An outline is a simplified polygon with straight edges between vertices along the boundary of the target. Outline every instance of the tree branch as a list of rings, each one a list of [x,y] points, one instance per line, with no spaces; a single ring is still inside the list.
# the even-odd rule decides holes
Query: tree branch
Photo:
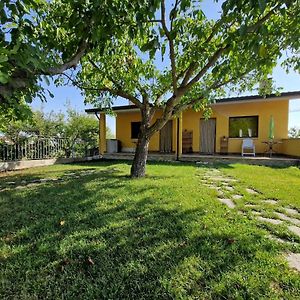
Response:
[[[201,78],[216,62],[220,57],[229,47],[229,45],[224,46],[226,47],[222,47],[217,50],[212,56],[204,67],[198,72],[196,76],[192,79],[185,85],[181,85],[180,88],[185,92],[191,88],[194,84],[198,82]]]
[[[174,43],[169,30],[168,29],[166,25],[165,12],[165,1],[163,0],[161,2],[161,11],[162,27],[164,31],[169,42],[169,49],[170,53],[169,55],[171,63],[172,81],[173,91],[176,96],[177,93],[177,82],[176,69],[175,54]]]
[[[42,74],[47,75],[55,75],[60,74],[67,70],[71,68],[75,68],[78,64],[80,61],[80,60],[85,53],[88,47],[88,45],[87,41],[83,41],[79,46],[76,53],[75,54],[68,62],[64,63],[59,66],[50,68],[42,73]]]
[[[95,91],[100,93],[101,92],[108,92],[112,94],[113,95],[121,97],[130,101],[139,108],[142,108],[143,106],[139,99],[131,95],[120,89],[115,89],[107,87],[103,87],[99,88],[91,87],[80,84],[79,82],[75,80],[67,74],[63,73],[63,75],[69,79],[72,83],[73,84],[79,88],[85,90]]]

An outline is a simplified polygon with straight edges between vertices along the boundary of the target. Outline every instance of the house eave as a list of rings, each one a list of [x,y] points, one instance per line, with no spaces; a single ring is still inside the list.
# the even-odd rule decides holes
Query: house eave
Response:
[[[281,95],[271,94],[265,97],[262,97],[259,95],[243,96],[239,97],[225,98],[219,99],[214,103],[211,104],[211,106],[241,104],[257,102],[267,102],[284,100],[288,100],[299,99],[300,97],[300,91],[295,91],[291,92],[286,92],[279,94]],[[133,112],[137,112],[141,111],[134,105],[125,105],[123,106],[118,106],[112,107],[112,111],[118,113]],[[86,109],[85,112],[89,114],[95,114],[103,112],[104,112],[108,109],[102,108],[92,108],[90,109]]]

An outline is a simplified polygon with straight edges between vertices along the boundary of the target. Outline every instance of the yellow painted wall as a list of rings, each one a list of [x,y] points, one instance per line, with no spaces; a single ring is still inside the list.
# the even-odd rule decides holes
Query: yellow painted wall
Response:
[[[275,127],[275,139],[284,139],[288,137],[288,122],[289,100],[284,100],[258,103],[256,102],[239,104],[239,105],[217,105],[214,110],[217,116],[217,122],[219,119],[219,124],[217,124],[217,129],[219,129],[219,134],[217,137],[217,144],[219,147],[220,137],[224,136],[228,136],[229,126],[229,117],[258,115],[259,119],[258,138],[254,139],[257,153],[263,153],[266,149],[266,145],[261,142],[268,140],[270,117],[273,115]],[[237,138],[233,139],[229,139],[229,152],[232,153],[241,151],[241,139]],[[277,151],[280,151],[280,147],[278,147]]]
[[[141,121],[141,116],[140,112],[136,111],[137,112],[121,112],[117,113],[116,124],[116,139],[120,140],[122,148],[125,148],[125,150],[132,148],[135,148],[137,140],[135,139],[131,139],[131,122],[137,122]],[[152,136],[149,146],[149,151],[159,151],[159,131]],[[172,143],[173,151],[175,151],[176,145],[176,121],[174,118],[173,123],[173,136]],[[152,123],[156,121],[162,114],[159,112],[155,114]]]
[[[288,134],[288,120],[289,100],[284,100],[257,102],[250,102],[212,105],[213,113],[211,118],[216,118],[216,152],[220,152],[220,138],[224,136],[228,137],[229,133],[229,117],[248,116],[259,115],[259,121],[258,138],[254,138],[257,153],[261,153],[265,151],[266,146],[261,142],[268,139],[270,117],[273,114],[275,126],[275,139],[286,139]],[[134,140],[131,139],[131,122],[136,122],[141,120],[140,112],[118,112],[116,120],[116,138],[121,141],[122,147],[129,148],[135,148]],[[202,117],[202,113],[189,110],[183,113],[183,121],[182,130],[193,130],[193,152],[200,152],[200,120]],[[229,153],[240,153],[242,140],[241,138],[229,138]],[[149,149],[151,151],[159,151],[159,133],[156,133],[151,139]],[[173,152],[176,148],[176,121],[174,118],[173,123]],[[277,151],[282,152],[282,145],[279,145]],[[159,113],[154,118],[154,122],[160,115]]]
[[[283,140],[283,142],[281,148],[281,152],[284,154],[291,156],[300,157],[300,138],[296,138],[298,139],[287,139]]]

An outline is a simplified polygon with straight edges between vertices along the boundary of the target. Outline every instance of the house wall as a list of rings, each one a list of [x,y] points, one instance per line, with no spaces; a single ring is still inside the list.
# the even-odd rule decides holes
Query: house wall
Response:
[[[131,139],[131,122],[137,122],[141,121],[141,115],[139,111],[131,112],[121,112],[117,113],[116,124],[116,139],[121,140],[122,151],[127,152],[133,152],[136,146],[137,139]],[[152,136],[149,146],[149,151],[159,151],[159,131]],[[173,129],[172,150],[175,151],[176,143],[175,136],[176,138],[176,121],[174,118],[173,123]],[[154,116],[152,123],[156,121],[157,119],[161,117],[161,113],[157,112]]]
[[[253,138],[256,146],[256,153],[264,153],[266,146],[262,142],[268,139],[270,117],[273,115],[275,126],[275,139],[286,139],[288,135],[288,120],[289,100],[282,100],[254,102],[217,104],[212,106],[213,112],[211,117],[216,119],[216,152],[220,152],[220,138],[224,136],[228,137],[229,133],[229,117],[246,116],[250,116],[259,115],[259,121],[258,138]],[[131,140],[131,122],[136,122],[141,120],[140,112],[131,112],[118,112],[116,120],[116,138],[122,142],[123,151],[134,150],[136,140]],[[193,131],[193,152],[200,152],[200,119],[203,117],[201,112],[196,112],[192,110],[188,110],[183,113],[182,120],[182,130]],[[241,153],[241,148],[242,138],[230,138],[228,153]],[[159,133],[156,133],[151,139],[149,149],[151,151],[159,151]],[[177,123],[175,119],[173,121],[173,152],[176,148],[176,131]],[[276,149],[281,153],[283,149],[283,145],[279,145]],[[153,122],[160,117],[161,113],[157,113],[154,118]]]
[[[287,155],[296,157],[300,157],[300,138],[296,138],[298,139],[287,139],[283,140],[282,146],[281,149],[282,153],[286,154]]]

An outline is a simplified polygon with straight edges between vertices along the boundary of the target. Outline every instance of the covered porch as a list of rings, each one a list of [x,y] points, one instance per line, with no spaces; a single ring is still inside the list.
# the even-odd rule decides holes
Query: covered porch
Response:
[[[203,164],[203,165],[220,163],[225,164],[231,164],[235,163],[256,165],[273,166],[281,167],[296,166],[300,166],[300,158],[294,158],[281,155],[269,157],[265,156],[259,155],[255,157],[246,156],[242,157],[242,156],[236,154],[226,155],[222,155],[218,154],[210,155],[199,154],[195,153],[183,154],[177,159],[174,153],[166,154],[168,153],[150,152],[149,151],[148,158],[149,161],[182,162],[194,162],[198,164]],[[118,153],[105,153],[100,157],[107,160],[126,160],[131,161],[134,157],[134,153],[125,153],[120,152]]]
[[[178,118],[171,120],[157,135],[156,150],[149,148],[149,160],[168,161],[182,161],[217,162],[230,163],[234,162],[254,164],[273,165],[298,165],[300,157],[300,138],[289,138],[277,139],[274,147],[275,153],[271,158],[268,152],[268,147],[262,140],[254,139],[256,147],[261,150],[257,152],[255,157],[246,156],[242,157],[240,151],[234,153],[230,151],[233,147],[239,151],[241,148],[242,138],[227,139],[223,141],[224,137],[219,137],[220,141],[216,139],[212,142],[216,151],[216,144],[219,143],[217,152],[215,151],[208,153],[196,151],[190,145],[188,131],[185,129],[183,113]],[[118,140],[106,140],[106,118],[105,113],[100,112],[97,116],[99,120],[99,155],[106,159],[133,159],[135,147],[127,148],[120,146],[121,142]],[[134,147],[137,140],[131,139],[132,144]],[[125,135],[119,127],[118,131],[121,132],[121,137]],[[115,142],[115,148],[110,146],[112,141]],[[203,121],[200,120],[200,127]]]

